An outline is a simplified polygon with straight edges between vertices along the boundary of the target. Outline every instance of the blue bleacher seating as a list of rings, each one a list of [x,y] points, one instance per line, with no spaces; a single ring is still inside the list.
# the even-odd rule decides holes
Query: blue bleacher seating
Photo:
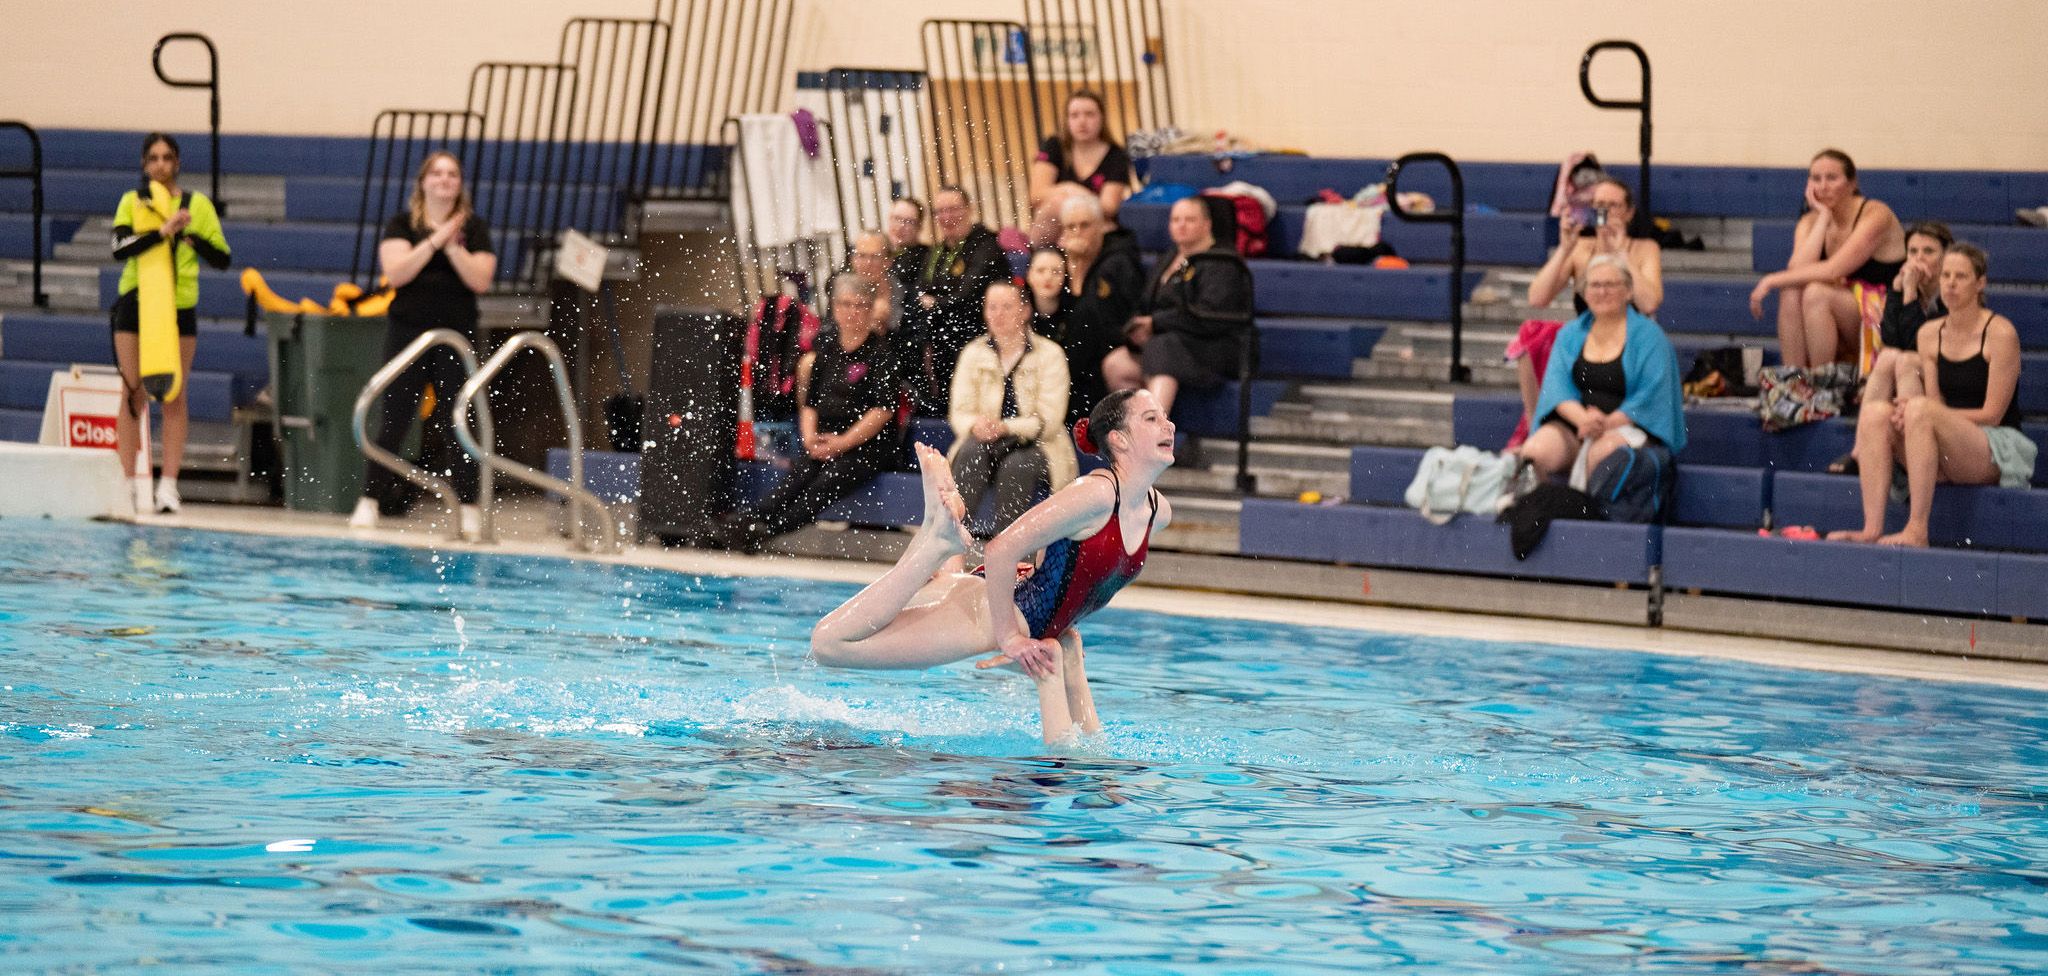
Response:
[[[1449,320],[1447,268],[1379,269],[1361,266],[1341,266],[1274,260],[1255,260],[1250,262],[1255,278],[1257,312],[1263,315],[1298,315],[1348,317],[1368,315],[1378,318],[1419,321],[1445,321]],[[1467,297],[1484,275],[1480,270],[1467,270],[1461,293]]]
[[[1182,389],[1173,406],[1172,419],[1179,430],[1192,436],[1235,437],[1238,429],[1238,381],[1231,380],[1209,390]],[[1256,379],[1252,381],[1251,416],[1260,416],[1270,412],[1273,406],[1286,393],[1286,384],[1280,381]]]
[[[1968,241],[1985,249],[1990,257],[1990,274],[1993,281],[2039,283],[2048,282],[2048,230],[2023,226],[1957,224],[1951,228],[1958,239]],[[1754,224],[1752,232],[1753,269],[1760,274],[1785,268],[1791,254],[1795,220],[1760,221]],[[2010,222],[2010,212],[2003,220]]]
[[[1941,485],[1936,491],[1930,519],[1930,541],[1937,546],[2048,552],[2048,491],[1977,486]],[[1812,525],[1823,531],[1859,528],[1863,523],[1859,480],[1852,476],[1779,471],[1773,479],[1773,512],[1779,525]],[[1888,505],[1887,531],[1896,531],[1905,521],[1905,505]]]
[[[1350,474],[1349,500],[1356,503],[1392,506],[1404,505],[1405,488],[1413,479],[1424,453],[1421,449],[1361,445],[1352,447]]]
[[[1434,525],[1410,509],[1350,504],[1310,505],[1284,500],[1246,498],[1240,520],[1240,548],[1245,554],[1407,569],[1470,573],[1526,579],[1643,584],[1654,561],[1657,533],[1651,526],[1563,520],[1553,524],[1545,540],[1527,561],[1518,562],[1511,553],[1507,526],[1487,517],[1461,516],[1445,526]]]
[[[1520,214],[1473,214],[1466,220],[1467,260],[1474,263],[1539,265],[1546,259],[1549,230],[1542,215]],[[1382,238],[1399,255],[1413,262],[1446,262],[1450,259],[1449,230],[1445,225],[1407,222],[1388,214],[1381,223]],[[1129,203],[1119,212],[1119,222],[1136,233],[1141,247],[1148,252],[1162,252],[1171,245],[1166,230],[1170,204]],[[1298,257],[1307,209],[1306,204],[1284,204],[1268,225],[1268,257]]]
[[[2048,617],[2048,555],[1945,549],[1906,549],[1885,546],[1803,541],[1719,530],[1672,527],[1664,530],[1663,571],[1666,586],[1732,595],[1772,597],[1867,607],[2032,618]]]
[[[46,402],[50,376],[53,372],[67,368],[71,363],[17,359],[11,356],[0,360],[0,407],[41,412]],[[229,374],[195,370],[186,379],[185,395],[190,398],[190,415],[194,420],[225,421],[232,419],[233,379]]]

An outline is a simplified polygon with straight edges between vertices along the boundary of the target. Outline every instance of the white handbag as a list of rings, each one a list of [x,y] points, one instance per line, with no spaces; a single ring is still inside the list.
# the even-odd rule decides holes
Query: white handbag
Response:
[[[1497,513],[1501,499],[1513,481],[1520,458],[1516,454],[1488,452],[1468,445],[1454,448],[1432,447],[1426,451],[1414,477],[1404,494],[1404,502],[1434,524],[1446,524],[1461,512],[1490,515]]]

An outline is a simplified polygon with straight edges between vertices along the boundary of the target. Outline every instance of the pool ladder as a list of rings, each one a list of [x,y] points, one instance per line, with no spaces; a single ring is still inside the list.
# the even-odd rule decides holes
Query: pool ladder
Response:
[[[558,346],[538,330],[515,331],[489,360],[480,365],[473,346],[463,335],[451,329],[437,328],[423,333],[373,375],[358,396],[353,410],[352,429],[357,443],[367,458],[435,494],[448,508],[451,539],[462,539],[457,492],[448,481],[383,449],[367,434],[368,413],[389,385],[434,347],[449,346],[458,356],[468,377],[452,403],[453,432],[460,446],[480,463],[478,504],[482,515],[478,542],[495,542],[493,472],[498,471],[569,499],[569,534],[578,547],[597,552],[616,551],[617,536],[610,512],[602,500],[582,486],[582,436],[564,358]],[[535,348],[547,359],[567,430],[570,476],[566,481],[496,454],[488,397],[478,400],[478,394],[522,349]],[[595,540],[585,533],[583,516],[587,511],[598,527]],[[467,419],[473,407],[477,419],[474,434]]]

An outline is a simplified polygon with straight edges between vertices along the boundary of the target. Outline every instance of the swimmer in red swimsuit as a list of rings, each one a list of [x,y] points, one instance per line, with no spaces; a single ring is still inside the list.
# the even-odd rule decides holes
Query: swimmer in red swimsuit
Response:
[[[963,508],[944,457],[924,446],[917,447],[925,492],[924,522],[894,568],[821,620],[812,633],[813,656],[826,666],[875,669],[927,668],[997,651],[982,667],[1016,664],[1037,682],[1045,741],[1049,744],[1101,728],[1084,675],[1082,640],[1073,625],[1102,606],[1143,568],[1151,533],[1171,522],[1171,506],[1152,486],[1173,460],[1174,426],[1148,391],[1117,391],[1099,403],[1088,420],[1076,424],[1076,444],[1108,461],[1108,469],[1080,478],[1030,510],[986,545],[985,565],[1006,568],[1042,549],[1045,557],[1021,585],[1013,572],[940,573],[941,566],[968,547]]]

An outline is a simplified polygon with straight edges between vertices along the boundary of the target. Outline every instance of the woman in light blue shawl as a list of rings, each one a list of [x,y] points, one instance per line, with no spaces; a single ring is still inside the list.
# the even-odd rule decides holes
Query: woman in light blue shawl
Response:
[[[1622,444],[1639,447],[1653,437],[1675,454],[1685,446],[1682,393],[1676,355],[1657,323],[1631,308],[1632,276],[1626,263],[1608,254],[1590,260],[1586,273],[1585,296],[1590,310],[1565,326],[1557,336],[1533,418],[1539,425],[1520,450],[1544,478],[1561,476],[1577,461],[1583,445],[1591,444],[1586,464],[1589,470]]]

